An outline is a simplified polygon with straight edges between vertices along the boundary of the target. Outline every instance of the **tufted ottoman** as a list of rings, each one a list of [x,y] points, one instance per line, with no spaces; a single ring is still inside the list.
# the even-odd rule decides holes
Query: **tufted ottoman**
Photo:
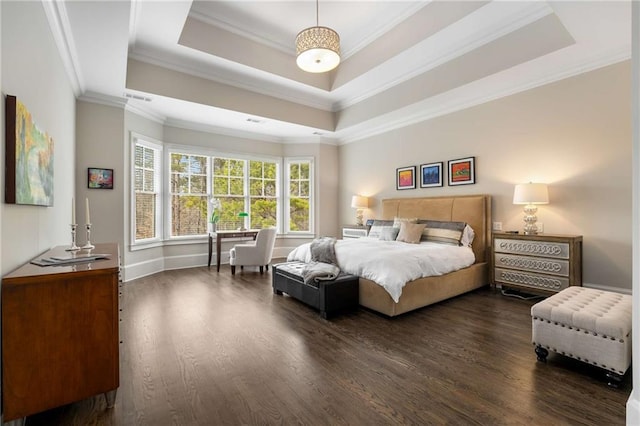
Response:
[[[616,387],[631,364],[631,339],[632,305],[631,296],[610,292],[580,287],[573,285],[531,307],[532,323],[532,339],[539,362],[546,361],[548,349],[607,370],[608,385]]]

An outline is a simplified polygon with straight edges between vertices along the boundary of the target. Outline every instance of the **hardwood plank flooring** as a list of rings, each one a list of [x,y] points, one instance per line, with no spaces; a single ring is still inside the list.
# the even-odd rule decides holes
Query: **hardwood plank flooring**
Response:
[[[537,362],[531,343],[530,301],[508,298],[486,288],[395,318],[388,318],[362,308],[325,321],[318,312],[289,297],[272,294],[271,271],[262,275],[250,267],[232,277],[228,266],[223,266],[220,273],[208,268],[169,271],[122,284],[121,359],[121,382],[114,409],[107,409],[102,395],[27,418],[27,425],[257,425],[286,424],[323,425],[447,424],[508,425],[621,425],[625,423],[625,405],[631,390],[631,376],[628,372],[620,389],[607,388],[602,370],[551,353],[546,364]]]

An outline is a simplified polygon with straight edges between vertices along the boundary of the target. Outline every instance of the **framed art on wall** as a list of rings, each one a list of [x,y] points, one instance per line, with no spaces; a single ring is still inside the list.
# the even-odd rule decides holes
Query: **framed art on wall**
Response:
[[[416,166],[411,166],[409,167],[397,168],[396,173],[396,182],[397,190],[412,189],[416,189]]]
[[[40,129],[29,111],[23,103],[14,96],[7,95],[5,106],[5,149],[6,161],[5,188],[5,203],[16,204],[46,206],[53,206],[54,188],[54,143],[51,137]]]
[[[448,161],[448,172],[449,180],[448,184],[451,186],[458,185],[475,184],[475,157],[468,157],[460,159]]]
[[[93,189],[113,189],[113,169],[95,168],[88,168],[88,188]]]
[[[439,187],[443,186],[443,178],[442,176],[443,162],[435,162],[437,163],[424,164],[420,166],[420,188],[435,187]]]

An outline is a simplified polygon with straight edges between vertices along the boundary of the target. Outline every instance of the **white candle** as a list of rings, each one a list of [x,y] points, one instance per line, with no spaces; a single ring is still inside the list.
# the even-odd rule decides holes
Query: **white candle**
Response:
[[[86,222],[87,224],[91,224],[90,216],[89,201],[87,197],[86,200]]]
[[[72,217],[71,224],[74,225],[76,224],[75,207],[75,200],[72,196]]]

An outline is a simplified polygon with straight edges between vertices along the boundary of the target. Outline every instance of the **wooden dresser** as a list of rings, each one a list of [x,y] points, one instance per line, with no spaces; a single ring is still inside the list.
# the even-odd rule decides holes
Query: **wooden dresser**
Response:
[[[92,253],[108,254],[110,258],[63,266],[40,266],[26,264],[2,278],[2,399],[5,422],[87,398],[105,392],[108,405],[112,406],[119,383],[119,327],[118,312],[119,252],[117,243],[96,244]],[[35,258],[69,255],[62,247],[57,247]]]
[[[492,276],[494,284],[547,295],[558,292],[570,286],[582,286],[582,236],[546,234],[528,235],[505,233],[494,233],[492,246],[493,254],[492,260],[493,270]]]

